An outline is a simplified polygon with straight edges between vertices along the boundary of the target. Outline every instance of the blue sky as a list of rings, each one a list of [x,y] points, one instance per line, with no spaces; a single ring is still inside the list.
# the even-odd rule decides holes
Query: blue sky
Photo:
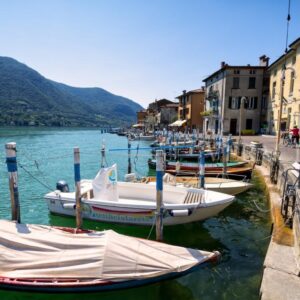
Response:
[[[287,8],[287,0],[140,0],[1,0],[0,5],[0,56],[12,57],[35,69],[47,78],[75,86],[84,87],[97,86],[134,100],[145,106],[156,98],[167,98],[173,100],[184,89],[188,90],[201,87],[203,78],[218,69],[221,61],[234,65],[249,64],[257,64],[259,55],[266,54],[273,61],[284,52]],[[300,0],[291,0],[290,43],[300,36]]]

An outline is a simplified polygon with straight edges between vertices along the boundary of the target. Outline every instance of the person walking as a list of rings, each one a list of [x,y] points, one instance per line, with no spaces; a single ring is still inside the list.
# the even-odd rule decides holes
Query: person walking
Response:
[[[292,143],[294,144],[296,140],[296,145],[300,144],[299,143],[299,128],[296,126],[294,126],[293,129],[290,130],[292,134]]]

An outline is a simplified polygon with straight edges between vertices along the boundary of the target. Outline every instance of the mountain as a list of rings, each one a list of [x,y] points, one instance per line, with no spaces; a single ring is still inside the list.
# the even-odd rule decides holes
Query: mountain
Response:
[[[115,95],[101,88],[79,88],[70,86],[47,79],[34,70],[12,58],[0,56],[0,125],[34,125],[57,126],[125,126],[136,121],[136,112],[142,108],[140,105],[127,98]]]

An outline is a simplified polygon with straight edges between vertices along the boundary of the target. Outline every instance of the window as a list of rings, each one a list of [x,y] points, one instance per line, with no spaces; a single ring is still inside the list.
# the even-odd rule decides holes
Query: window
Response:
[[[233,77],[233,87],[231,88],[235,89],[239,89],[239,77]]]
[[[239,109],[240,107],[241,97],[229,97],[229,108],[232,109]]]
[[[243,106],[247,109],[257,109],[257,107],[258,97],[250,97],[246,100],[248,101],[245,101],[245,106]]]
[[[294,80],[295,74],[293,70],[291,73],[290,86],[290,88],[289,93],[292,94],[294,89]]]
[[[251,89],[255,89],[256,82],[256,78],[254,77],[249,77],[249,83],[248,88]]]
[[[274,69],[273,74],[275,77],[277,74],[277,69]]]
[[[292,59],[292,64],[294,65],[296,62],[296,57],[295,55]]]
[[[252,75],[256,74],[256,70],[253,70],[253,69],[249,71],[249,74],[254,74]]]
[[[252,119],[246,119],[246,129],[252,129]]]
[[[240,70],[234,70],[234,74],[238,74],[236,75],[240,74]]]
[[[274,81],[272,85],[272,100],[275,100],[276,86],[276,81]]]

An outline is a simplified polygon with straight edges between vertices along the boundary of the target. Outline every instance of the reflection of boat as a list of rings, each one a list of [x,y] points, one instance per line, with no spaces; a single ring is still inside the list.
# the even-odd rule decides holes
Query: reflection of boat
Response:
[[[205,266],[210,262],[216,261],[220,255],[218,252],[210,252],[169,245],[153,241],[121,235],[111,230],[99,232],[95,231],[88,231],[62,227],[58,228],[41,225],[35,225],[19,224],[11,221],[0,220],[0,254],[0,288],[42,292],[91,292],[134,287],[180,276],[190,272],[199,267]]]
[[[156,139],[157,138],[153,135],[139,135],[135,138],[137,139],[147,141],[152,141]]]
[[[232,195],[235,195],[246,191],[253,186],[252,184],[244,181],[228,179],[226,178],[206,177],[205,180],[205,189]],[[181,176],[177,177],[170,174],[166,173],[163,179],[165,184],[174,185],[183,185],[188,187],[192,187],[196,188],[199,187],[199,177],[187,177]],[[157,178],[153,177],[147,177],[145,182],[150,183],[155,183]]]
[[[81,185],[83,209],[83,218],[116,223],[122,223],[152,226],[155,220],[156,204],[156,186],[143,183],[138,184],[130,182],[117,182],[115,177],[110,175],[114,167],[105,169],[101,169],[94,180],[82,180]],[[216,215],[234,201],[234,197],[229,195],[200,189],[165,185],[163,192],[163,225],[173,225],[187,223],[202,220]],[[47,194],[45,197],[50,211],[57,214],[75,216],[75,193],[56,190]]]
[[[183,171],[199,171],[199,163],[185,162],[166,161],[166,168],[170,170],[178,168]],[[221,162],[217,163],[206,163],[205,166],[205,171],[219,171],[223,170],[224,164]],[[228,162],[227,164],[227,168],[230,168],[235,167],[235,168],[244,166],[248,163],[246,162]],[[156,168],[156,160],[154,159],[148,159],[148,164],[150,168]]]

